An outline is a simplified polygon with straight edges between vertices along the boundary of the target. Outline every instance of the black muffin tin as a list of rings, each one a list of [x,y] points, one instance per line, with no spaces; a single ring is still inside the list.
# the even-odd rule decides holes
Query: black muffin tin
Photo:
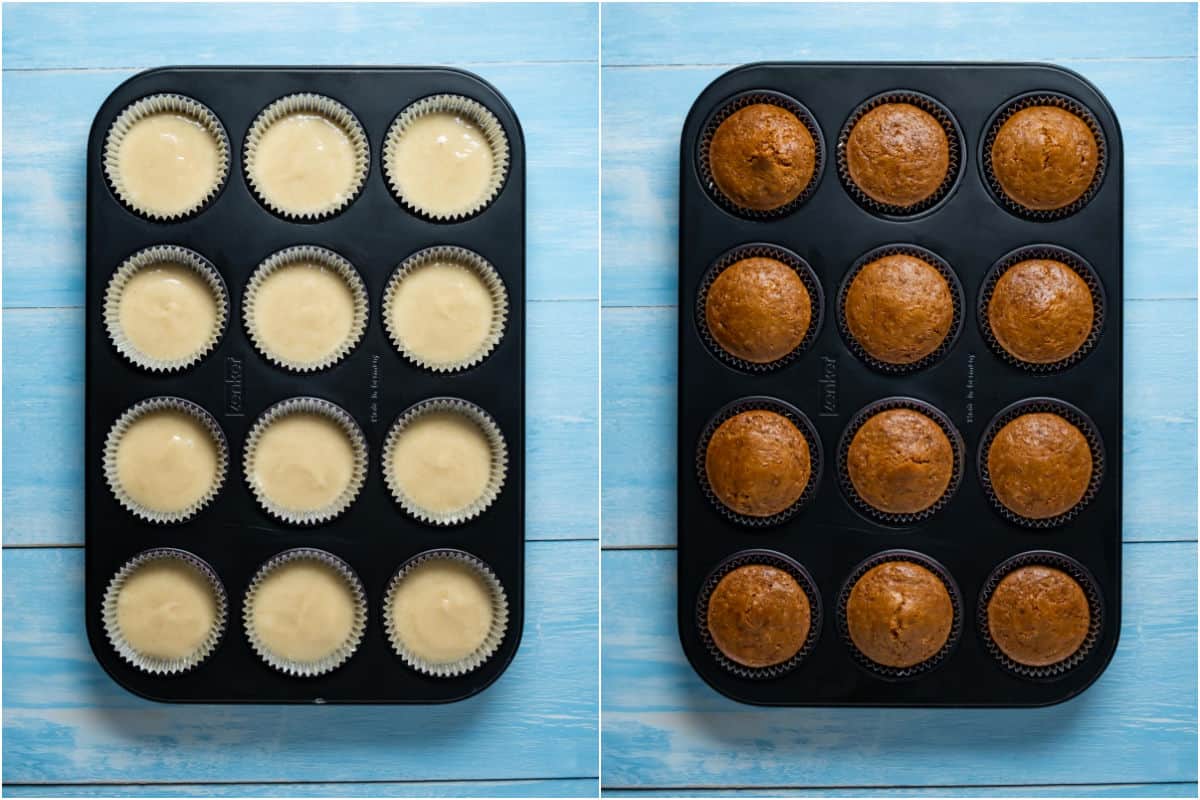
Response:
[[[1062,701],[1083,691],[1102,673],[1116,648],[1120,624],[1122,381],[1122,147],[1119,127],[1109,103],[1091,84],[1071,71],[1043,64],[766,63],[739,67],[719,77],[700,94],[684,123],[680,155],[678,434],[678,619],[681,642],[692,666],[715,690],[744,703],[789,706],[1042,706]],[[993,507],[981,483],[976,454],[989,422],[1014,402],[1053,397],[1081,409],[1094,423],[1102,443],[1103,478],[1094,498],[1062,526],[1041,530],[1007,520]],[[925,247],[949,263],[963,288],[962,329],[946,352],[925,368],[897,375],[866,363],[851,350],[839,330],[836,302],[843,279],[862,255],[887,244]],[[1086,357],[1064,369],[1040,374],[1009,363],[988,347],[975,306],[992,265],[1019,247],[1041,244],[1060,246],[1079,254],[1094,268],[1104,292],[1103,329]],[[893,525],[858,510],[839,487],[838,444],[857,413],[869,404],[896,397],[925,401],[944,413],[963,437],[962,481],[949,503],[929,519]],[[1102,182],[1083,209],[1055,221],[1041,221],[1006,210],[986,183],[980,147],[995,112],[1031,91],[1063,94],[1092,111],[1108,149]],[[730,250],[747,244],[782,247],[806,261],[821,282],[824,306],[820,329],[804,351],[774,369],[739,369],[735,360],[718,357],[702,338],[697,299],[711,266]],[[943,199],[913,216],[896,216],[860,205],[839,180],[837,145],[843,126],[865,100],[892,91],[921,93],[943,105],[963,135],[959,173]],[[811,501],[778,525],[745,525],[706,498],[699,474],[705,430],[724,407],[739,400],[765,401],[787,403],[810,419],[821,441],[822,465]],[[995,567],[1029,551],[1052,551],[1075,560],[1094,576],[1102,622],[1084,659],[1061,675],[1036,678],[1020,675],[989,653],[977,616],[981,592]],[[706,122],[739,94],[778,92],[803,104],[819,128],[826,152],[812,197],[785,215],[738,214],[704,185],[701,149]],[[961,597],[957,642],[934,667],[908,675],[883,674],[864,665],[840,634],[839,596],[856,566],[887,550],[909,551],[941,564]],[[784,670],[740,670],[706,648],[701,601],[707,579],[736,553],[768,550],[804,567],[820,597],[819,629],[801,662]]]
[[[121,686],[158,701],[221,703],[439,703],[459,700],[480,692],[498,678],[512,660],[521,638],[524,606],[524,519],[525,165],[523,135],[515,113],[500,93],[473,74],[449,68],[205,68],[161,68],[136,75],[116,89],[99,108],[88,141],[85,439],[86,627],[96,659]],[[406,211],[389,191],[380,168],[385,133],[397,114],[417,99],[441,93],[460,94],[484,104],[505,127],[511,158],[503,189],[485,210],[460,223],[427,222]],[[246,133],[257,114],[282,96],[306,91],[326,95],[347,106],[364,126],[370,147],[369,175],[359,196],[339,214],[319,222],[290,222],[275,215],[254,198],[244,176],[242,150]],[[232,145],[229,173],[222,191],[204,210],[179,222],[151,222],[127,210],[108,187],[101,162],[105,137],[114,119],[131,103],[155,93],[179,93],[204,103],[221,119]],[[411,519],[392,499],[381,472],[381,449],[388,430],[399,414],[420,400],[443,396],[463,398],[487,410],[503,432],[509,456],[505,483],[496,501],[472,522],[436,528]],[[242,470],[243,441],[256,418],[273,403],[295,396],[316,396],[336,403],[351,414],[366,436],[369,462],[365,482],[355,502],[333,521],[309,528],[278,523],[255,502]],[[407,667],[391,649],[382,621],[385,588],[393,573],[410,557],[434,548],[459,548],[486,562],[503,584],[509,604],[509,624],[500,648],[481,668],[459,677],[433,679]],[[251,650],[242,621],[242,597],[256,570],[273,555],[294,547],[319,547],[345,560],[364,583],[368,603],[366,631],[355,655],[330,673],[312,678],[291,677],[271,668]],[[483,362],[462,372],[441,375],[413,366],[391,345],[382,325],[381,296],[390,274],[411,253],[436,245],[461,245],[484,256],[502,276],[508,295],[508,319],[502,340]],[[143,371],[121,358],[105,332],[102,298],[111,275],[132,253],[156,244],[179,244],[211,260],[229,288],[231,309],[220,344],[194,367],[166,375]],[[251,344],[242,319],[243,290],[253,269],[271,253],[302,243],[326,247],[349,259],[364,279],[369,297],[368,325],[361,341],[345,359],[323,371],[298,375],[270,364]],[[229,444],[230,462],[223,487],[214,502],[180,525],[159,525],[141,521],[119,505],[103,476],[104,441],[113,422],[134,403],[154,396],[178,396],[198,403],[217,419]],[[106,637],[100,610],[106,586],[118,569],[141,550],[166,546],[187,550],[208,562],[224,582],[230,613],[222,639],[207,660],[185,674],[147,675],[121,659]]]

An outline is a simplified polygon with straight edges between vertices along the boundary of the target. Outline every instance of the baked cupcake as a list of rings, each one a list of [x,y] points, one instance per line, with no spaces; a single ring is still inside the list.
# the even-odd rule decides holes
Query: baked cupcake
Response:
[[[1086,281],[1071,267],[1060,261],[1048,259],[1029,259],[1018,262],[1004,271],[992,289],[987,309],[987,321],[993,335],[1001,347],[1018,360],[1034,364],[1052,364],[1072,356],[1083,346],[1091,334],[1094,321],[1094,298]]]
[[[1085,592],[1075,579],[1060,569],[1043,565],[1031,565],[1018,568],[1003,578],[993,591],[987,605],[987,623],[989,636],[1003,654],[1016,663],[1030,667],[1045,667],[1064,661],[1076,653],[1087,639],[1091,624],[1091,612]]]
[[[754,103],[736,111],[720,123],[710,141],[708,157],[713,179],[719,191],[737,206],[756,211],[771,211],[786,206],[806,192],[813,179],[818,157],[817,144],[807,126],[791,111],[774,104]]]
[[[955,473],[955,452],[950,440],[939,424],[925,414],[910,408],[893,408],[875,414],[866,420],[853,436],[846,455],[847,474],[858,497],[874,509],[889,514],[915,514],[931,508],[945,495]]]
[[[723,350],[740,359],[756,364],[766,364],[784,358],[801,344],[808,334],[813,318],[812,298],[804,282],[793,268],[776,259],[768,257],[751,257],[736,261],[721,272],[707,290],[705,302],[705,322],[710,335]]]
[[[913,206],[932,197],[945,182],[950,169],[950,142],[944,127],[934,116],[918,106],[904,102],[888,102],[877,106],[861,116],[854,124],[846,141],[845,150],[846,165],[850,178],[861,191],[877,203],[903,208]]]
[[[896,559],[882,563],[870,569],[857,580],[850,593],[845,610],[847,627],[854,646],[871,661],[888,668],[903,669],[913,667],[936,656],[948,642],[954,625],[954,604],[943,580],[924,565]]]
[[[1055,413],[1035,412],[1020,415],[1003,426],[992,439],[987,456],[988,480],[996,499],[1007,509],[1018,516],[1034,520],[1053,519],[1073,509],[1084,497],[1092,480],[1093,454],[1084,433],[1067,419]]]
[[[955,299],[950,284],[941,271],[924,259],[905,253],[892,253],[865,264],[854,276],[844,293],[841,309],[848,332],[868,356],[884,364],[905,366],[916,364],[937,351],[951,334],[955,321]]]
[[[766,410],[750,410],[738,414],[723,422],[712,435],[706,447],[705,470],[708,483],[717,499],[735,513],[751,517],[766,518],[786,511],[802,498],[812,476],[812,463],[807,439],[797,426],[781,414]]]
[[[1035,105],[1020,110],[1008,117],[996,133],[989,156],[993,173],[1005,195],[1021,206],[1034,211],[1052,211],[1070,206],[1086,194],[1095,178],[1100,161],[1100,149],[1093,131],[1083,119],[1070,111],[1054,105]]]
[[[761,564],[750,564],[733,569],[721,579],[709,598],[707,612],[707,627],[714,644],[731,661],[746,667],[761,668],[782,664],[793,658],[803,647],[809,636],[812,620],[810,602],[806,593],[794,577],[780,568]]]

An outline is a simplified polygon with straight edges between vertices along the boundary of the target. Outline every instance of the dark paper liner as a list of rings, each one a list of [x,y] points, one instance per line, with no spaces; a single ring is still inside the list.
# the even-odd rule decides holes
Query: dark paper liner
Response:
[[[723,101],[705,122],[700,134],[696,154],[696,167],[701,183],[712,200],[728,212],[751,220],[764,220],[775,219],[791,214],[807,201],[815,192],[821,181],[825,164],[825,143],[823,135],[814,115],[799,101],[783,93],[770,90],[754,90],[737,94]],[[784,205],[770,210],[749,209],[739,205],[723,193],[716,184],[711,169],[709,149],[712,139],[721,123],[742,108],[759,103],[773,105],[790,112],[803,124],[813,138],[815,148],[814,169],[808,185],[796,198]]]
[[[897,243],[877,247],[859,257],[853,264],[845,276],[838,290],[836,305],[836,315],[838,328],[845,343],[854,355],[874,370],[892,375],[905,375],[922,370],[938,362],[953,348],[962,330],[965,302],[963,289],[956,273],[946,260],[926,248],[910,244]],[[953,308],[951,328],[936,349],[921,359],[907,364],[887,362],[873,357],[850,331],[845,311],[845,305],[851,284],[864,267],[873,262],[892,255],[906,255],[923,261],[937,270],[947,282],[950,291]]]
[[[765,549],[751,549],[738,552],[722,561],[707,577],[701,587],[696,603],[695,622],[702,643],[713,659],[725,670],[741,678],[752,680],[761,680],[777,678],[797,668],[816,647],[823,624],[823,610],[819,591],[809,572],[797,561],[781,553]],[[765,667],[749,667],[738,663],[727,657],[714,642],[708,627],[707,618],[710,599],[720,580],[741,566],[762,565],[774,567],[786,572],[794,578],[807,596],[810,607],[810,625],[808,634],[800,649],[785,662]]]
[[[981,485],[992,506],[1008,521],[1025,528],[1045,530],[1063,525],[1078,515],[1097,495],[1104,478],[1105,464],[1105,452],[1099,430],[1091,419],[1078,408],[1061,400],[1045,397],[1038,397],[1018,401],[1001,410],[989,423],[980,442],[977,457],[977,467]],[[1022,415],[1039,412],[1052,413],[1060,416],[1079,429],[1086,439],[1092,454],[1092,474],[1087,488],[1082,498],[1070,509],[1062,514],[1047,519],[1035,519],[1022,516],[1011,510],[1000,501],[991,483],[988,462],[989,451],[996,435],[1008,423]]]
[[[819,484],[823,462],[823,452],[818,432],[806,415],[793,405],[771,397],[758,396],[739,399],[720,409],[710,420],[702,431],[697,448],[696,461],[697,476],[702,492],[715,509],[730,521],[748,527],[762,529],[781,524],[793,518],[811,501]],[[768,517],[757,517],[738,513],[724,504],[715,493],[708,480],[706,469],[706,455],[709,442],[721,424],[740,413],[753,410],[762,410],[774,412],[786,418],[802,433],[808,444],[810,459],[810,475],[807,484],[800,497],[787,509]]]
[[[1097,119],[1087,107],[1070,96],[1056,92],[1038,91],[1020,95],[1008,101],[993,113],[985,128],[985,132],[979,151],[980,170],[994,200],[1002,207],[1014,215],[1031,221],[1048,222],[1071,216],[1086,206],[1098,191],[1104,180],[1107,164],[1107,142],[1104,132]],[[995,139],[1000,129],[1009,118],[1019,111],[1034,106],[1055,106],[1075,114],[1089,127],[1097,143],[1097,163],[1092,182],[1086,191],[1074,202],[1059,209],[1047,210],[1030,209],[1006,194],[993,170],[991,154]]]
[[[1008,671],[1023,678],[1035,681],[1051,681],[1062,677],[1083,662],[1093,650],[1101,635],[1104,623],[1104,602],[1098,584],[1090,572],[1075,559],[1053,551],[1040,550],[1024,552],[1008,559],[995,568],[986,581],[980,593],[976,615],[979,634],[988,652]],[[1020,664],[1006,655],[992,638],[988,621],[988,607],[992,594],[1005,577],[1019,568],[1036,565],[1057,568],[1074,578],[1083,591],[1088,602],[1090,615],[1089,629],[1084,641],[1074,653],[1061,661],[1044,667],[1036,667]]]
[[[947,569],[931,557],[907,549],[894,549],[875,554],[855,567],[840,590],[837,603],[837,627],[842,640],[857,663],[875,676],[892,681],[910,680],[926,674],[940,666],[954,649],[961,637],[964,623],[963,600],[957,584]],[[928,659],[910,667],[889,667],[874,661],[861,652],[854,643],[850,634],[846,609],[852,590],[866,572],[880,564],[896,561],[909,562],[926,568],[941,580],[950,595],[953,611],[953,620],[947,640],[941,649]]]
[[[911,90],[900,89],[878,94],[861,103],[851,114],[841,128],[836,145],[837,170],[842,184],[849,195],[862,207],[875,214],[893,217],[909,217],[931,209],[949,196],[961,175],[965,149],[965,142],[957,120],[949,109],[931,96]],[[850,175],[846,152],[849,137],[856,123],[871,110],[888,103],[904,103],[917,107],[933,116],[943,128],[947,136],[949,161],[946,175],[939,187],[928,197],[910,205],[887,204],[873,199],[860,188]]]
[[[837,454],[838,481],[844,496],[857,510],[870,518],[888,525],[907,526],[923,521],[937,514],[951,502],[961,483],[965,460],[965,446],[960,433],[947,416],[933,405],[916,399],[904,397],[892,397],[873,402],[856,413],[845,429],[839,442]],[[953,463],[950,481],[942,495],[934,504],[924,510],[912,513],[889,513],[876,508],[859,495],[853,484],[848,471],[848,452],[854,437],[864,424],[875,415],[893,409],[907,409],[920,413],[936,423],[949,440],[953,453]]]
[[[976,310],[981,333],[991,349],[1000,358],[1011,365],[1035,373],[1042,374],[1063,371],[1077,364],[1093,350],[1102,333],[1106,311],[1106,297],[1098,273],[1080,254],[1059,246],[1046,244],[1037,244],[1018,248],[1005,255],[991,267],[982,284]],[[989,306],[993,292],[999,280],[1010,268],[1023,261],[1031,259],[1052,260],[1066,264],[1086,283],[1091,293],[1093,305],[1093,319],[1091,331],[1082,344],[1070,355],[1055,362],[1043,363],[1029,362],[1021,359],[1004,348],[995,335],[990,324]]]
[[[778,245],[757,243],[738,246],[719,257],[708,269],[703,277],[696,296],[695,317],[698,335],[713,355],[726,364],[742,371],[761,374],[777,370],[793,362],[809,349],[819,334],[823,324],[824,294],[819,279],[807,261],[791,251]],[[780,261],[795,271],[809,293],[811,313],[809,327],[800,343],[786,355],[772,362],[758,363],[745,360],[724,349],[712,334],[707,323],[706,309],[708,293],[716,279],[728,268],[741,259],[764,257]]]

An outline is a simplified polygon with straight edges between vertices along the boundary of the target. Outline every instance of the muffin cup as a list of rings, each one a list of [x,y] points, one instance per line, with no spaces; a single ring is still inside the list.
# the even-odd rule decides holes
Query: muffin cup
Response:
[[[105,441],[103,457],[103,470],[106,481],[119,504],[139,519],[156,524],[173,524],[183,522],[193,517],[214,500],[223,487],[229,462],[229,449],[224,433],[216,419],[198,404],[182,398],[169,396],[158,396],[138,402],[122,414],[111,427]],[[170,512],[155,511],[140,504],[129,495],[120,482],[117,461],[118,445],[135,421],[156,411],[176,411],[184,413],[199,421],[211,435],[216,450],[217,464],[216,475],[212,485],[204,495],[184,509]]]
[[[247,436],[244,447],[243,467],[247,484],[261,507],[271,516],[282,522],[293,525],[314,525],[327,522],[341,515],[354,502],[364,483],[368,465],[367,443],[364,434],[352,416],[339,406],[326,400],[313,397],[294,397],[279,402],[266,409],[255,422]],[[320,415],[335,422],[347,436],[354,451],[353,471],[348,486],[331,504],[323,508],[306,511],[291,510],[274,502],[262,491],[253,478],[256,451],[263,434],[272,422],[297,413],[308,413]]]
[[[248,335],[258,352],[272,364],[287,370],[300,373],[320,371],[335,365],[351,353],[361,340],[366,328],[369,311],[368,294],[362,278],[350,262],[333,251],[314,245],[301,245],[287,248],[272,254],[257,267],[245,287],[243,299],[243,320]],[[337,349],[322,359],[312,362],[293,361],[274,353],[260,337],[253,322],[257,301],[257,294],[267,277],[279,269],[300,262],[315,263],[339,275],[345,282],[353,297],[354,311],[350,334]]]
[[[959,179],[965,147],[963,135],[956,119],[949,109],[931,96],[911,90],[900,89],[878,94],[866,100],[853,111],[841,128],[836,145],[837,168],[842,185],[850,196],[861,206],[874,214],[893,217],[911,217],[933,208],[949,195]],[[877,107],[889,103],[905,103],[919,108],[934,117],[943,128],[947,137],[949,156],[947,173],[941,184],[930,196],[911,205],[899,205],[880,202],[867,195],[851,177],[846,152],[847,143],[854,127],[863,116]]]
[[[437,222],[459,222],[474,216],[489,206],[501,192],[507,178],[510,160],[510,149],[507,135],[499,119],[482,103],[461,95],[453,94],[439,94],[420,99],[403,109],[392,122],[386,134],[381,161],[384,177],[393,195],[406,210],[422,218]],[[442,112],[458,114],[471,120],[480,128],[493,153],[493,168],[489,186],[473,206],[450,214],[435,212],[420,206],[404,195],[402,188],[394,177],[390,155],[394,146],[415,120],[428,115]]]
[[[350,205],[360,193],[367,178],[370,160],[369,145],[364,128],[350,109],[329,97],[311,93],[299,93],[280,98],[265,108],[254,120],[244,142],[243,165],[246,181],[252,192],[262,205],[278,216],[295,221],[314,222],[335,215]],[[275,204],[254,178],[254,166],[262,136],[271,125],[288,115],[297,113],[307,113],[321,115],[338,126],[349,139],[355,152],[355,181],[345,197],[317,210],[296,213]]]
[[[288,675],[298,677],[314,677],[328,673],[345,663],[357,650],[361,642],[367,619],[367,601],[362,582],[354,571],[345,561],[329,552],[315,548],[302,547],[286,550],[272,557],[260,567],[252,579],[243,600],[243,622],[250,645],[256,654],[269,666]],[[273,571],[289,563],[302,560],[315,561],[331,568],[344,579],[353,596],[356,606],[355,617],[348,640],[333,653],[315,662],[295,661],[279,657],[269,651],[259,638],[253,622],[253,602],[261,584]]]
[[[381,460],[384,479],[390,493],[398,505],[413,518],[431,525],[445,527],[463,524],[479,516],[496,500],[504,486],[508,463],[507,448],[503,434],[491,416],[481,407],[462,399],[446,397],[437,397],[418,402],[400,414],[391,427],[385,440]],[[477,424],[488,440],[491,450],[491,467],[489,480],[481,496],[465,508],[449,512],[437,512],[422,508],[409,498],[395,482],[392,469],[393,450],[400,434],[410,425],[422,416],[437,412],[448,412],[460,414]]]
[[[944,413],[929,403],[911,398],[893,397],[874,402],[865,407],[852,417],[839,442],[837,457],[838,479],[844,496],[857,510],[870,518],[888,525],[907,526],[921,522],[937,514],[949,504],[959,488],[964,470],[965,452],[963,440],[958,430]],[[953,465],[950,481],[940,498],[928,508],[914,513],[889,513],[876,508],[859,495],[849,474],[848,463],[849,450],[854,437],[864,424],[876,414],[893,409],[907,409],[918,412],[935,422],[947,437],[951,445],[953,453]]]
[[[722,561],[709,575],[701,586],[696,602],[695,621],[698,634],[706,650],[723,669],[741,678],[752,680],[760,680],[776,678],[796,669],[815,648],[819,639],[823,622],[823,613],[820,594],[810,574],[800,563],[782,553],[765,549],[751,549],[738,552]],[[713,592],[724,577],[738,568],[753,565],[771,566],[786,572],[795,579],[806,595],[810,608],[810,627],[807,637],[799,650],[785,662],[765,667],[749,667],[738,663],[727,657],[716,644],[710,633],[707,620],[709,603]]]
[[[816,119],[806,107],[795,99],[783,93],[769,90],[754,90],[737,94],[722,102],[705,122],[699,136],[696,154],[696,169],[701,183],[713,201],[728,212],[747,219],[766,220],[779,218],[793,213],[814,194],[822,178],[825,161],[825,140]],[[793,114],[805,127],[812,137],[815,147],[814,170],[808,185],[798,196],[788,203],[775,209],[765,210],[747,208],[739,205],[721,191],[717,185],[712,172],[709,151],[713,137],[721,124],[736,112],[748,106],[762,103],[776,106]]]
[[[752,528],[763,529],[784,523],[796,516],[813,497],[819,484],[823,462],[823,453],[819,436],[816,429],[806,415],[795,407],[776,398],[759,396],[740,399],[728,404],[717,412],[706,425],[701,434],[696,453],[696,471],[701,490],[713,507],[727,519],[735,523]],[[768,517],[757,517],[738,513],[724,504],[715,493],[708,480],[706,466],[707,449],[711,439],[721,424],[740,413],[754,410],[772,411],[788,419],[803,435],[809,446],[810,464],[810,477],[799,499],[785,510]]]
[[[141,671],[155,675],[171,675],[190,671],[207,659],[220,641],[226,627],[228,603],[224,587],[216,573],[209,564],[192,553],[174,548],[153,548],[140,553],[125,563],[109,582],[102,603],[102,620],[106,636],[120,657]],[[217,611],[213,626],[208,636],[198,649],[187,656],[177,659],[162,659],[139,654],[127,641],[121,631],[118,621],[118,598],[125,581],[140,567],[152,561],[180,561],[192,567],[206,579],[212,589]]]
[[[455,246],[435,246],[418,251],[403,261],[392,274],[384,290],[382,303],[383,325],[390,341],[400,354],[416,366],[438,373],[446,373],[462,371],[479,364],[487,358],[503,338],[508,312],[508,297],[503,281],[496,269],[482,256],[466,248]],[[493,304],[491,329],[482,345],[468,358],[455,362],[434,362],[424,359],[407,348],[392,326],[391,313],[394,292],[400,282],[417,269],[436,261],[449,261],[473,271],[485,284],[491,295]]]
[[[980,636],[987,650],[1006,670],[1023,678],[1036,681],[1050,681],[1060,678],[1084,661],[1094,648],[1102,633],[1104,621],[1104,605],[1098,583],[1089,571],[1076,560],[1060,553],[1045,550],[1024,552],[1008,559],[995,568],[985,582],[979,597],[976,619]],[[1027,566],[1045,566],[1059,569],[1075,579],[1083,591],[1088,603],[1090,615],[1089,629],[1084,641],[1074,653],[1061,661],[1044,667],[1034,667],[1021,664],[1008,657],[998,646],[991,635],[988,619],[988,605],[995,590],[1005,577],[1016,570]]]
[[[963,602],[958,586],[946,568],[932,558],[914,551],[903,549],[894,549],[878,553],[861,562],[850,574],[839,593],[837,604],[837,625],[840,636],[856,662],[875,676],[891,681],[902,681],[916,678],[926,674],[940,666],[955,648],[961,636],[963,625]],[[946,588],[952,604],[953,618],[950,632],[946,641],[940,650],[928,659],[910,667],[890,667],[874,661],[861,652],[854,643],[849,630],[847,607],[853,589],[859,580],[871,569],[884,563],[900,561],[916,564],[927,569],[940,579]]]
[[[1001,410],[989,423],[980,441],[977,458],[977,466],[980,482],[992,506],[1008,521],[1023,527],[1042,530],[1061,526],[1077,516],[1095,497],[1104,478],[1105,458],[1103,443],[1095,423],[1083,412],[1071,404],[1053,398],[1039,397],[1018,401]],[[1085,436],[1092,456],[1092,471],[1088,486],[1083,496],[1075,506],[1058,516],[1042,519],[1035,519],[1022,516],[1011,510],[1000,501],[991,483],[988,462],[989,451],[995,437],[1004,426],[1021,415],[1040,412],[1052,413],[1061,416],[1077,428]]]
[[[129,362],[142,369],[157,373],[168,373],[181,371],[198,363],[216,347],[224,334],[229,315],[230,304],[228,291],[221,275],[207,259],[194,251],[177,245],[158,245],[141,250],[124,261],[110,279],[104,298],[103,317],[108,336],[116,350]],[[120,323],[120,303],[123,292],[134,275],[141,269],[163,263],[178,264],[187,267],[203,278],[213,293],[217,308],[215,324],[212,334],[202,347],[188,356],[175,359],[156,359],[142,352],[129,340]]]
[[[509,613],[507,596],[501,583],[492,570],[480,559],[464,551],[450,548],[441,548],[420,553],[402,564],[388,583],[383,608],[383,624],[393,650],[407,666],[423,674],[438,678],[449,678],[464,675],[478,669],[496,653],[505,638]],[[468,566],[481,578],[488,587],[492,600],[493,616],[491,628],[481,646],[468,656],[455,662],[441,663],[429,662],[408,649],[395,633],[391,622],[394,593],[404,578],[416,567],[422,564],[439,560],[452,560]]]
[[[977,316],[981,333],[993,352],[1008,364],[1033,373],[1043,374],[1063,371],[1077,364],[1093,350],[1101,335],[1106,311],[1106,300],[1104,291],[1098,275],[1088,262],[1075,252],[1056,245],[1038,244],[1019,248],[1005,255],[991,267],[982,284],[977,306]],[[1024,361],[1004,348],[995,335],[990,325],[989,306],[995,287],[1002,276],[1017,263],[1030,259],[1041,259],[1058,261],[1070,267],[1088,286],[1093,301],[1093,315],[1092,328],[1084,342],[1070,355],[1055,362],[1041,363]]]
[[[103,170],[111,191],[127,209],[147,219],[158,222],[176,222],[194,215],[211,203],[223,188],[228,178],[230,159],[230,143],[224,127],[218,117],[205,105],[194,99],[178,94],[155,94],[143,98],[126,107],[116,118],[106,136],[103,153]],[[217,143],[218,155],[217,176],[213,185],[203,199],[181,212],[165,215],[140,207],[130,198],[121,178],[118,159],[120,145],[134,124],[157,113],[176,113],[189,117],[205,127]]]
[[[694,314],[698,333],[706,346],[719,360],[737,369],[747,372],[761,374],[780,369],[795,361],[798,357],[808,350],[819,334],[823,323],[824,296],[821,284],[811,266],[802,258],[790,250],[776,245],[764,244],[749,244],[736,247],[719,257],[707,270],[698,289]],[[708,326],[706,310],[708,295],[712,285],[724,271],[738,261],[756,257],[770,258],[781,262],[794,270],[803,283],[810,296],[811,317],[808,330],[800,343],[790,352],[781,358],[771,362],[758,363],[739,358],[723,348],[716,340]]]
[[[953,348],[962,330],[965,303],[963,290],[957,275],[946,260],[926,248],[915,245],[898,243],[877,247],[859,257],[850,268],[839,287],[836,305],[837,325],[844,341],[854,355],[874,370],[893,375],[906,375],[922,370],[938,362]],[[864,267],[875,261],[893,255],[906,255],[923,261],[936,269],[946,281],[949,288],[953,307],[953,313],[950,330],[935,350],[917,361],[905,364],[883,361],[870,354],[856,338],[849,327],[845,307],[851,284]]]
[[[985,133],[979,149],[980,170],[994,200],[1012,214],[1031,221],[1048,222],[1071,216],[1086,206],[1099,190],[1105,175],[1107,163],[1107,143],[1104,132],[1097,119],[1087,107],[1070,96],[1056,92],[1038,91],[1017,96],[1007,102],[995,111],[985,127]],[[1074,202],[1059,209],[1041,210],[1028,208],[1007,195],[993,171],[991,155],[994,142],[1003,124],[1017,112],[1033,106],[1054,106],[1073,113],[1085,123],[1092,133],[1097,145],[1097,161],[1095,173],[1088,189]]]

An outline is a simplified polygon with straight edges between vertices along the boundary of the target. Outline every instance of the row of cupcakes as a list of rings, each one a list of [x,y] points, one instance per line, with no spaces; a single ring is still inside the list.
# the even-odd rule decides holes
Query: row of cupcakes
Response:
[[[329,552],[313,548],[291,548],[272,557],[259,567],[243,596],[242,615],[246,635],[254,652],[270,667],[294,677],[315,677],[332,671],[352,657],[362,641],[368,618],[367,595],[362,582],[347,562]],[[405,665],[426,675],[442,678],[466,674],[482,666],[499,648],[507,629],[508,603],[504,587],[484,561],[456,548],[426,551],[402,563],[387,583],[382,606],[383,627],[393,650]],[[229,615],[226,589],[214,569],[196,554],[173,548],[156,548],[136,554],[110,579],[102,603],[102,620],[108,640],[123,659],[145,673],[160,675],[181,674],[202,664],[223,640]]]
[[[838,635],[858,664],[876,676],[894,680],[911,679],[928,673],[949,657],[967,625],[962,595],[949,571],[927,555],[907,550],[888,550],[869,557],[851,571],[835,600]],[[776,678],[797,668],[818,645],[824,617],[820,592],[808,571],[791,557],[767,549],[738,552],[720,564],[700,587],[695,617],[700,638],[715,661],[732,673],[748,679]],[[977,603],[976,626],[987,651],[1008,671],[1034,680],[1062,677],[1084,660],[1101,636],[1103,605],[1097,582],[1077,560],[1053,551],[1028,551],[998,564],[985,582]]]
[[[870,250],[852,264],[841,283],[834,305],[837,324],[848,347],[873,369],[892,374],[908,374],[933,364],[952,348],[966,316],[963,289],[947,261],[926,248],[910,244],[888,244]],[[767,372],[790,364],[814,342],[823,321],[824,294],[819,280],[808,262],[786,248],[764,244],[738,246],[715,260],[702,279],[696,298],[695,317],[699,334],[714,355],[731,366],[749,372]],[[1075,365],[1094,348],[1102,331],[1105,313],[1104,291],[1096,271],[1079,254],[1054,245],[1029,245],[1005,254],[991,267],[982,284],[976,308],[979,328],[995,353],[1011,365],[1034,372],[1059,371]]]
[[[1006,519],[1020,526],[1043,529],[1061,526],[1082,511],[1098,492],[1104,473],[1103,449],[1097,428],[1083,412],[1059,399],[1035,398],[1011,404],[994,418],[981,437],[977,458],[979,480],[994,508]],[[888,525],[910,525],[930,518],[951,503],[966,469],[963,439],[947,416],[929,403],[899,396],[871,403],[852,417],[840,439],[836,456],[837,480],[847,500],[865,516]],[[764,527],[783,523],[800,512],[815,493],[823,467],[823,453],[817,429],[801,411],[775,398],[757,397],[735,401],[717,413],[702,432],[696,454],[697,477],[705,495],[722,515],[741,526]]]
[[[704,123],[696,156],[698,174],[709,195],[727,211],[753,219],[773,219],[797,210],[816,190],[827,158],[824,138],[815,116],[796,99],[772,89],[743,92],[723,102]],[[837,171],[846,192],[868,211],[892,217],[908,217],[929,210],[950,194],[962,173],[967,149],[962,131],[950,108],[925,93],[902,89],[882,93],[865,100],[845,119],[835,144]],[[979,171],[998,203],[1016,215],[1039,221],[1060,219],[1081,210],[1099,189],[1104,176],[1108,150],[1103,132],[1093,113],[1075,99],[1057,92],[1039,91],[1012,98],[995,111],[984,130]]]
[[[492,417],[477,405],[458,398],[432,398],[418,402],[399,414],[386,435],[380,460],[384,480],[395,502],[410,516],[429,525],[450,526],[471,521],[491,506],[503,489],[508,465],[506,440]],[[326,523],[345,512],[355,502],[369,469],[366,437],[352,416],[335,403],[315,397],[294,397],[269,406],[256,420],[244,441],[243,466],[246,482],[261,508],[277,521],[298,526]],[[136,517],[158,525],[188,521],[215,500],[224,485],[230,457],[226,437],[215,417],[198,404],[178,397],[154,397],[135,404],[114,422],[105,440],[103,474],[118,503]]]
[[[346,209],[359,195],[367,179],[371,157],[368,133],[350,108],[330,97],[300,92],[276,99],[259,113],[244,136],[242,166],[249,189],[265,208],[285,219],[308,222],[323,220]],[[210,205],[226,184],[233,160],[229,135],[216,113],[195,98],[165,92],[144,97],[124,109],[109,128],[103,146],[103,170],[112,192],[127,209],[153,221],[176,222],[200,212]],[[400,111],[384,134],[380,166],[391,193],[405,209],[425,219],[446,222],[460,221],[481,212],[499,195],[507,177],[510,155],[509,140],[499,119],[481,103],[459,94],[441,94],[422,98]]]

